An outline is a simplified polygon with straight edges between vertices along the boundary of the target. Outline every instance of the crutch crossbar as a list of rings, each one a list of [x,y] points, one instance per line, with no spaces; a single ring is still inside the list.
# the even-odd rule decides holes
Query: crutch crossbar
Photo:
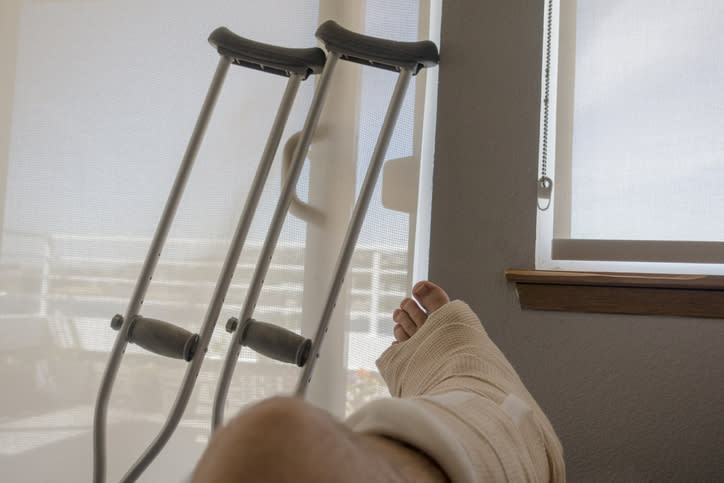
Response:
[[[328,20],[318,27],[315,35],[324,43],[327,50],[339,54],[341,59],[373,66],[389,70],[399,71],[403,69],[410,70],[414,76],[423,68],[437,65],[439,61],[439,54],[436,46],[432,41],[404,42],[384,39],[368,36],[347,30],[332,20]]]
[[[287,48],[254,41],[242,37],[234,33],[225,27],[219,27],[212,32],[208,40],[217,50],[219,54],[230,59],[233,64],[239,65],[288,77],[293,74],[301,75],[304,80],[310,75],[319,73],[323,69],[326,57],[323,51],[318,48]]]
[[[197,348],[200,336],[170,323],[156,319],[146,318],[139,315],[133,318],[128,331],[128,342],[134,343],[153,353],[167,357],[191,361]],[[119,313],[113,318],[112,325],[114,329],[119,330],[122,324],[122,317]]]
[[[311,340],[285,328],[272,324],[250,319],[241,327],[240,345],[246,346],[263,355],[278,361],[293,364],[301,367],[306,363],[312,344]],[[232,318],[227,325],[227,331],[233,332],[238,322],[237,318]]]

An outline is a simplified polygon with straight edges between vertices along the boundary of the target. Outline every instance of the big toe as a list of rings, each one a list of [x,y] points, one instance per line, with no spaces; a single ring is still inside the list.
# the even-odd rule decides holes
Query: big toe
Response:
[[[413,295],[424,309],[429,313],[433,312],[449,302],[450,300],[446,292],[441,288],[429,281],[421,281],[414,286],[412,293]]]

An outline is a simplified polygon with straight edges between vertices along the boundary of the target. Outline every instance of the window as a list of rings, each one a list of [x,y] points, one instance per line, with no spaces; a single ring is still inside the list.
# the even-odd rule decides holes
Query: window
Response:
[[[91,432],[94,402],[115,334],[109,327],[110,316],[125,309],[218,58],[205,39],[220,24],[254,40],[301,48],[317,44],[313,33],[321,21],[332,17],[351,29],[399,40],[430,39],[429,19],[437,19],[435,2],[411,0],[348,2],[325,0],[258,2],[143,0],[54,1],[4,0],[0,5],[0,100],[0,331],[1,378],[8,388],[1,402],[0,461],[9,480],[50,481],[88,481],[91,474]],[[198,332],[286,81],[247,69],[231,68],[143,308],[142,315],[171,321]],[[336,85],[351,85],[342,101],[329,99],[298,188],[299,198],[321,208],[333,222],[321,229],[288,215],[255,316],[311,335],[322,307],[316,296],[324,293],[358,186],[396,77],[344,62],[337,67]],[[340,417],[386,392],[373,361],[393,340],[388,330],[391,301],[405,297],[414,268],[424,277],[425,244],[416,242],[414,230],[426,231],[414,212],[391,209],[383,202],[383,190],[398,191],[384,179],[375,194],[346,285],[314,376],[324,386],[308,395]],[[223,328],[227,317],[238,316],[279,191],[281,146],[184,418],[163,452],[145,472],[140,481],[182,481],[201,453],[209,433],[212,399],[229,339]],[[130,344],[111,395],[108,423],[108,481],[118,480],[156,435],[175,396],[185,368],[184,362],[163,359]],[[244,348],[229,393],[227,415],[260,398],[293,390],[298,369],[270,361]],[[423,106],[436,104],[422,74],[411,84],[387,158],[416,158],[424,177],[432,131]],[[315,80],[303,82],[283,138],[301,129]],[[324,124],[347,127],[338,135],[324,137]],[[336,183],[325,183],[332,167]]]
[[[552,8],[550,31],[545,31],[544,54],[543,86],[549,102],[542,121],[543,142],[541,152],[547,176],[553,179],[552,200],[542,192],[539,202],[544,209],[550,201],[550,209],[538,211],[537,269],[665,273],[724,274],[724,191],[720,187],[724,174],[724,98],[720,87],[724,84],[724,68],[719,60],[724,52],[724,4],[715,0],[697,0],[690,2],[663,2],[655,0],[622,0],[601,3],[591,0],[560,0],[546,3]]]

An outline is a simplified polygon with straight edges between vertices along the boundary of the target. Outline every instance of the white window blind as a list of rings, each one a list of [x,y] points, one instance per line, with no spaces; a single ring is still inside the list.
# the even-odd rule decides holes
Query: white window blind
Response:
[[[724,176],[724,99],[724,68],[719,60],[724,52],[724,4],[715,0],[675,1],[629,0],[602,3],[591,0],[562,0],[553,2],[550,78],[542,81],[550,87],[548,130],[548,169],[554,180],[552,210],[539,211],[537,263],[540,268],[666,271],[710,273],[724,273],[724,193],[719,186]]]
[[[355,21],[339,17],[336,1],[298,0],[262,2],[147,0],[54,1],[11,0],[0,5],[0,52],[4,67],[0,81],[0,247],[0,381],[6,389],[0,399],[0,466],[8,481],[87,481],[91,479],[93,406],[115,332],[109,328],[110,317],[124,312],[218,58],[205,39],[220,24],[254,40],[292,47],[315,46],[314,30],[327,17],[369,34],[405,40],[427,38],[430,3],[413,0],[345,2]],[[231,68],[143,307],[142,315],[172,321],[193,332],[198,331],[285,85],[285,79],[241,68]],[[314,400],[341,417],[371,399],[387,395],[373,361],[393,340],[391,313],[409,290],[416,214],[395,211],[385,206],[378,186],[333,323],[340,339],[328,338],[314,378],[329,392]],[[180,481],[192,469],[208,438],[214,392],[230,336],[222,329],[227,318],[238,316],[280,188],[280,149],[185,416],[164,450],[143,475],[140,481]],[[186,367],[180,361],[163,359],[130,344],[110,398],[108,425],[108,481],[118,480],[153,439],[166,416]],[[360,140],[343,148],[353,154],[324,159],[324,131],[315,139],[297,193],[328,216],[347,222],[354,196],[341,202],[336,192],[310,192],[324,181],[325,167],[343,165],[347,179],[333,179],[337,185],[359,186],[358,173],[364,171],[395,76],[363,72],[361,66],[345,63],[337,69],[360,77],[359,89],[337,108],[348,118],[335,125],[335,107],[325,106],[326,123],[345,133],[328,137]],[[333,235],[288,215],[257,309],[257,317],[304,332],[322,308],[310,293],[327,289],[323,261],[333,266],[338,246]],[[297,368],[276,363],[243,348],[227,400],[229,417],[247,403],[293,390]],[[387,158],[420,157],[425,75],[417,76],[400,118]],[[315,81],[303,82],[282,140],[301,129]],[[416,185],[416,172],[406,179]]]

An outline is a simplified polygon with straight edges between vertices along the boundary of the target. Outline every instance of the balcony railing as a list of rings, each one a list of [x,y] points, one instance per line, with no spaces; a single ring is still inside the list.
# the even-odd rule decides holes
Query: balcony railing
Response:
[[[0,354],[10,361],[34,367],[29,373],[47,372],[54,385],[83,386],[75,391],[79,399],[91,400],[116,333],[108,325],[114,313],[123,313],[137,279],[150,239],[133,237],[55,234],[45,236],[5,230],[0,257],[0,325],[7,336],[0,339]],[[348,391],[352,406],[379,393],[381,381],[367,353],[380,353],[390,342],[392,334],[391,314],[405,295],[407,284],[407,247],[360,247],[356,250],[347,279],[351,292],[348,320]],[[170,320],[195,332],[200,327],[228,246],[228,239],[170,239],[160,261],[141,312],[146,316]],[[301,243],[279,242],[255,313],[267,320],[297,331],[300,327],[304,284],[305,246]],[[270,395],[292,386],[298,375],[295,368],[276,363],[244,348],[239,364],[251,366],[238,370],[239,380],[233,386],[228,400],[237,406]],[[166,401],[174,395],[179,381],[178,369],[158,363],[151,372],[146,369],[155,356],[132,344],[128,348],[128,362],[133,368],[120,374],[115,397],[132,401],[135,390],[157,391],[160,399]],[[213,335],[199,382],[199,399],[192,412],[201,419],[208,417],[211,396],[228,343],[228,335],[220,327]],[[260,242],[248,241],[241,256],[218,323],[223,327],[227,317],[238,316],[261,246]],[[6,365],[7,372],[20,366]]]

